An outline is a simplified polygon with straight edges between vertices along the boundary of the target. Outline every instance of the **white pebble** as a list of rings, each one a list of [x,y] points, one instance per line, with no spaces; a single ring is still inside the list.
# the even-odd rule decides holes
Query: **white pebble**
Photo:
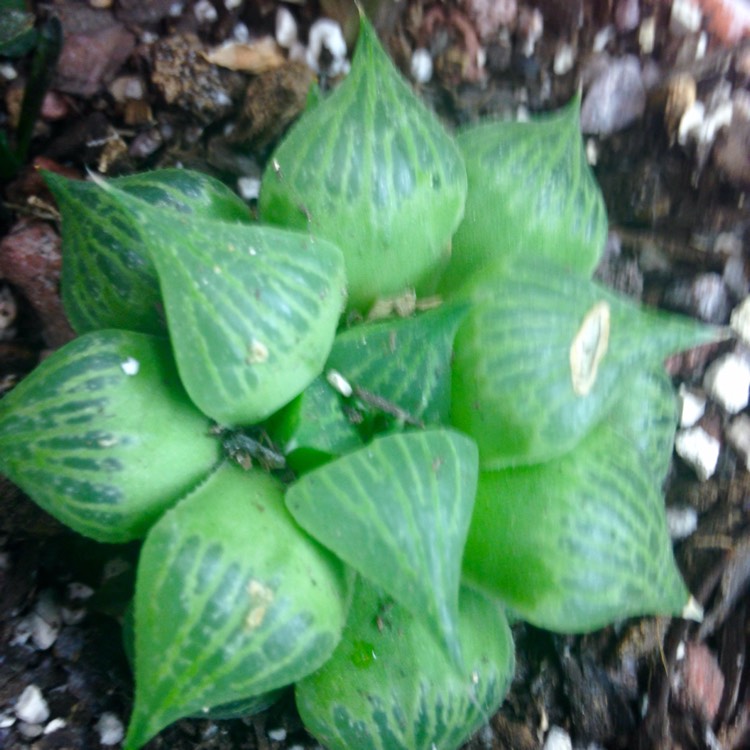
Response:
[[[732,420],[726,431],[727,440],[735,451],[745,464],[746,468],[750,469],[750,416],[743,414]]]
[[[122,362],[121,363],[121,368],[124,373],[129,376],[133,376],[137,374],[140,366],[139,361],[131,357],[129,357]]]
[[[750,346],[750,296],[744,299],[733,311],[730,318],[730,326],[732,329],[744,343]]]
[[[651,55],[655,46],[656,32],[656,16],[650,16],[643,20],[639,28],[638,40],[641,53],[645,56]]]
[[[14,725],[16,721],[16,717],[8,711],[3,711],[5,712],[0,712],[0,729],[10,728]]]
[[[291,49],[298,38],[297,23],[292,13],[285,6],[279,6],[277,10],[275,22],[275,37],[278,44],[285,49]]]
[[[410,69],[411,75],[414,81],[419,84],[423,84],[429,82],[433,73],[433,61],[429,52],[424,48],[418,48],[414,50],[411,58]]]
[[[17,726],[18,731],[21,736],[27,739],[34,739],[41,736],[44,730],[43,726],[40,724],[33,724],[21,721]]]
[[[246,176],[238,178],[237,183],[238,192],[245,201],[256,200],[259,196],[261,182],[259,178],[255,177]]]
[[[711,364],[705,374],[703,384],[706,391],[710,397],[726,410],[730,414],[736,414],[747,406],[750,399],[750,363],[747,358],[733,352],[720,357]]]
[[[271,740],[279,742],[283,742],[287,736],[287,732],[285,728],[281,727],[282,728],[272,729],[268,730],[268,736]]]
[[[218,18],[218,13],[216,9],[209,0],[198,0],[194,7],[194,14],[199,24],[207,24],[215,22]]]
[[[687,538],[697,529],[698,521],[698,515],[696,510],[691,507],[670,507],[666,509],[667,528],[671,539],[676,541]]]
[[[680,417],[679,421],[680,427],[684,428],[691,427],[697,423],[705,413],[706,403],[706,398],[701,394],[694,391],[683,384],[679,387],[678,395],[680,406]]]
[[[549,731],[545,740],[543,750],[572,750],[572,742],[568,733],[563,729],[557,726],[552,726]]]
[[[711,477],[716,469],[720,452],[720,442],[715,438],[707,433],[702,427],[697,426],[678,431],[675,438],[675,452],[693,469],[700,480],[704,481]]]
[[[122,721],[113,712],[105,712],[100,717],[96,725],[100,738],[101,745],[115,745],[121,742],[124,737],[124,727]]]
[[[36,685],[32,684],[26,687],[17,700],[15,707],[15,714],[18,719],[29,724],[40,724],[46,721],[49,717],[49,708],[46,701],[42,695],[41,691]]]
[[[44,728],[43,734],[48,735],[60,730],[66,727],[66,722],[63,718],[58,717],[49,722]]]
[[[15,80],[18,76],[17,70],[12,64],[8,63],[2,63],[0,66],[0,77],[4,78],[6,81],[10,81]]]
[[[695,0],[673,0],[669,24],[670,31],[675,34],[681,35],[695,32],[700,29],[702,18],[702,12],[699,3]]]
[[[331,19],[321,18],[313,23],[309,32],[306,60],[309,67],[317,73],[321,73],[320,58],[324,46],[332,58],[325,72],[331,76],[335,76],[346,72],[349,64],[346,60],[346,43],[340,25]]]
[[[334,389],[342,395],[347,398],[351,396],[353,392],[353,389],[351,385],[338,371],[331,369],[326,374],[326,380]]]
[[[558,46],[555,53],[553,65],[554,74],[559,76],[564,75],[572,70],[575,62],[575,52],[573,47],[569,42],[564,42]]]
[[[226,9],[231,11],[241,6],[243,1],[244,0],[224,0],[224,4]]]

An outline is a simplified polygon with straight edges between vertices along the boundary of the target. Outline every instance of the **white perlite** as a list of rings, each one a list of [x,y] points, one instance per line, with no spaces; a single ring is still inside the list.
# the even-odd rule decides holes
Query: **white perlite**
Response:
[[[747,406],[750,399],[750,363],[746,357],[736,352],[731,352],[717,359],[710,365],[705,374],[703,384],[708,395],[730,414],[736,414]]]
[[[744,299],[732,312],[730,320],[730,326],[732,329],[744,343],[750,346],[750,296]]]
[[[335,21],[325,18],[321,18],[313,23],[309,32],[306,59],[308,66],[317,73],[321,72],[320,60],[323,47],[330,53],[331,61],[324,72],[332,76],[336,76],[348,72],[349,65],[346,59],[346,43],[340,25]]]
[[[46,721],[49,717],[49,708],[38,686],[31,684],[25,688],[19,697],[15,706],[15,714],[18,719],[29,724],[40,724]]]
[[[750,469],[750,416],[743,414],[732,420],[726,431],[726,436],[729,443],[739,457],[745,464],[746,468]]]
[[[678,395],[680,410],[680,417],[679,421],[680,427],[685,428],[694,426],[701,418],[705,412],[707,400],[705,396],[690,389],[684,384],[679,386]]]
[[[563,729],[557,726],[552,726],[549,731],[545,740],[543,750],[573,750],[572,741],[568,733]]]
[[[675,440],[675,452],[693,469],[700,480],[704,481],[711,477],[716,469],[720,452],[720,442],[715,438],[707,433],[702,427],[697,426],[678,431]]]
[[[697,529],[698,521],[698,515],[696,510],[691,507],[668,507],[666,511],[667,526],[670,537],[673,541],[684,539],[690,536]]]
[[[275,37],[278,44],[285,49],[291,49],[298,39],[297,23],[291,12],[285,6],[280,6],[277,10],[275,21]]]
[[[432,77],[433,71],[433,62],[429,51],[424,48],[418,48],[414,50],[411,58],[410,69],[411,75],[414,81],[419,84],[423,84],[429,82]]]
[[[121,742],[124,737],[124,727],[122,722],[117,715],[111,712],[105,712],[100,717],[96,725],[97,732],[99,733],[101,744],[106,746],[115,745]]]

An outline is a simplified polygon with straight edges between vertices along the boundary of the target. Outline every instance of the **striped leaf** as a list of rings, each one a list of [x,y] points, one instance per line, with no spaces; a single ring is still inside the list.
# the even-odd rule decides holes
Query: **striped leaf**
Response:
[[[540,262],[530,266],[518,266],[506,273],[489,267],[464,290],[474,304],[456,336],[452,386],[452,423],[477,441],[483,469],[495,469],[510,465],[543,461],[570,450],[607,411],[630,382],[632,370],[642,367],[659,367],[667,354],[718,338],[721,332],[685,318],[646,310],[575,274],[566,274]]]
[[[63,263],[61,282],[61,293],[67,316],[77,333],[111,327],[157,334],[165,333],[161,296],[155,269],[144,246],[144,239],[139,226],[111,194],[92,182],[67,179],[57,174],[46,172],[44,177],[57,202],[62,217]],[[121,190],[159,207],[168,215],[172,212],[182,215],[245,223],[250,219],[249,211],[241,199],[220,182],[204,174],[183,169],[167,169],[113,179],[111,184]]]
[[[158,272],[171,340],[180,376],[190,397],[202,411],[223,425],[246,425],[261,421],[297,396],[321,371],[332,344],[346,294],[342,253],[331,243],[300,233],[267,226],[234,224],[166,213],[109,186],[105,187],[128,211],[138,225]]]
[[[666,525],[662,496],[637,447],[605,422],[590,433],[573,451],[548,463],[480,474],[475,510],[464,556],[464,576],[468,581],[501,598],[524,619],[539,627],[562,632],[586,632],[629,616],[652,614],[678,615],[687,607],[689,594],[677,570]]]
[[[482,725],[486,724],[501,704],[514,673],[514,654],[511,636],[505,616],[496,603],[465,587],[461,591],[459,632],[466,665],[460,669],[447,659],[439,644],[418,618],[360,579],[357,586],[349,620],[340,643],[331,659],[319,670],[296,684],[296,702],[305,726],[328,750],[432,750],[436,748],[451,750],[460,746]]]
[[[667,475],[672,457],[675,433],[678,422],[677,402],[671,379],[663,369],[647,368],[638,368],[627,386],[623,388],[611,411],[603,419],[621,434],[627,436],[640,452],[644,466],[650,470],[656,484],[660,485]]]
[[[265,693],[293,682],[319,667],[331,654],[339,640],[347,615],[352,577],[338,560],[306,536],[296,525],[284,507],[281,485],[269,475],[226,464],[161,519],[148,535],[139,562],[135,602],[136,696],[124,749],[134,750],[174,720]]]
[[[472,509],[477,476],[477,457],[475,443],[459,434],[443,428],[378,437],[370,444],[305,475],[288,489],[286,499],[287,507],[301,526],[365,577],[382,588],[398,602],[426,622],[453,658],[460,662],[458,627],[458,598],[461,558]]]
[[[487,122],[472,127],[459,134],[457,142],[466,163],[468,190],[464,217],[454,237],[451,261],[443,281],[445,290],[455,289],[469,276],[493,258],[505,257],[511,265],[533,263],[536,258],[552,261],[569,270],[589,277],[603,252],[607,229],[606,209],[600,190],[587,163],[579,127],[579,100],[577,96],[568,106],[558,112],[527,122]]]
[[[334,242],[344,251],[349,291],[349,306],[363,311],[379,296],[393,296],[409,286],[425,286],[445,264],[451,237],[461,217],[466,190],[466,176],[459,150],[434,115],[424,107],[387,57],[368,21],[362,16],[359,39],[349,75],[328,98],[304,114],[288,134],[270,160],[262,182],[259,207],[264,221],[304,229]]]
[[[103,542],[120,542],[142,536],[167,507],[205,478],[220,458],[220,443],[209,436],[209,420],[194,407],[183,390],[166,340],[138,333],[110,330],[85,334],[52,354],[0,402],[0,471],[22,488],[40,506],[76,531]]]

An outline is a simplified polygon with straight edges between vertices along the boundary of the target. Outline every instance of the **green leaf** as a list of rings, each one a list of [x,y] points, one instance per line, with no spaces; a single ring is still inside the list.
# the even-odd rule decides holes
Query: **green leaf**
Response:
[[[514,670],[514,655],[511,635],[505,616],[497,604],[466,587],[462,587],[459,632],[467,666],[460,670],[446,656],[431,632],[423,627],[422,621],[371,586],[360,580],[356,588],[350,616],[344,635],[332,658],[319,670],[296,684],[296,702],[305,726],[328,750],[453,750],[461,745],[497,711],[510,684]]]
[[[63,258],[61,289],[66,314],[77,333],[111,327],[158,334],[166,332],[156,270],[144,246],[144,236],[139,225],[111,192],[90,181],[72,180],[46,171],[44,177],[57,202],[62,218]],[[239,223],[249,223],[249,211],[241,199],[219,181],[198,172],[179,169],[165,169],[111,180],[110,185],[162,209],[165,216],[201,217]]]
[[[37,38],[34,28],[34,15],[27,12],[25,0],[0,0],[0,56],[18,57],[27,53],[33,46]]]
[[[475,510],[464,556],[464,575],[468,581],[501,598],[524,619],[539,627],[562,632],[587,632],[628,616],[652,614],[678,615],[687,607],[689,595],[674,562],[661,494],[637,447],[605,422],[590,433],[573,451],[548,463],[480,474]]]
[[[268,428],[272,441],[280,446],[289,466],[295,471],[302,472],[309,470],[362,445],[362,441],[354,425],[345,412],[340,394],[334,390],[324,376],[318,376],[301,394],[274,416]]]
[[[451,304],[411,317],[364,324],[348,329],[337,336],[327,362],[326,368],[336,370],[351,384],[393,404],[413,418],[428,424],[437,424],[448,420],[450,400],[450,370],[453,342],[458,327],[468,311],[467,305]]]
[[[331,95],[303,115],[289,132],[271,159],[263,179],[259,202],[263,221],[304,229],[337,243],[344,253],[351,308],[365,310],[376,298],[394,295],[409,287],[427,288],[447,261],[450,239],[462,215],[466,189],[466,176],[459,150],[432,113],[427,110],[388,59],[368,21],[362,16],[358,43],[349,75]]]
[[[446,429],[431,430],[383,436],[364,447],[305,475],[288,489],[286,499],[287,507],[301,526],[364,576],[383,588],[399,603],[426,621],[454,659],[461,660],[458,633],[458,595],[462,552],[471,515],[476,484],[477,466],[476,445],[466,437]]]
[[[148,535],[139,562],[135,604],[136,686],[135,704],[125,744],[126,750],[134,750],[167,725],[180,718],[268,692],[296,681],[320,666],[329,657],[340,638],[350,603],[352,576],[338,560],[302,532],[285,509],[281,485],[269,475],[226,464],[164,516]]]
[[[639,449],[644,467],[648,468],[657,485],[661,484],[667,476],[672,457],[675,433],[678,422],[677,403],[673,386],[670,378],[662,368],[638,368],[627,387],[623,388],[611,411],[604,418],[608,424],[627,437]]]
[[[187,392],[200,409],[221,424],[233,426],[260,422],[293,399],[321,372],[334,337],[346,294],[342,255],[336,246],[308,235],[267,226],[235,224],[164,212],[109,186],[108,190],[130,213],[130,220],[138,225],[157,270],[171,339],[180,375]]]
[[[511,266],[532,263],[538,258],[554,262],[567,269],[588,277],[596,266],[603,251],[607,232],[606,210],[601,193],[587,162],[579,127],[579,96],[559,112],[540,117],[530,122],[487,122],[472,127],[459,134],[457,142],[466,163],[468,190],[464,217],[454,237],[451,260],[442,284],[446,290],[456,289],[471,275],[493,258],[504,257]]]
[[[452,424],[477,440],[483,469],[494,469],[515,464],[540,462],[569,451],[610,408],[631,379],[631,372],[639,367],[659,367],[667,354],[719,338],[722,332],[688,319],[644,309],[577,275],[538,262],[506,271],[502,265],[486,269],[467,286],[464,293],[474,304],[456,336],[452,386]]]
[[[75,530],[100,541],[119,542],[143,536],[162,512],[206,477],[220,458],[220,443],[209,435],[210,421],[193,406],[181,386],[167,341],[139,333],[110,330],[86,334],[53,353],[0,402],[0,470],[44,509]]]

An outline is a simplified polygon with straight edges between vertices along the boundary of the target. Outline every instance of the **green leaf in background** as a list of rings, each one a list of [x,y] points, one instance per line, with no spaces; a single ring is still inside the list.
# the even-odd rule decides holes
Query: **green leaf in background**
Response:
[[[111,327],[158,334],[166,331],[156,271],[144,245],[144,237],[138,224],[112,193],[89,181],[67,179],[46,171],[44,177],[57,202],[62,218],[63,258],[61,293],[67,316],[77,333]],[[249,223],[250,215],[245,203],[221,182],[201,173],[179,169],[166,169],[113,179],[109,184],[162,209],[167,217],[173,212],[184,217],[199,217],[239,223]]]
[[[666,478],[672,457],[675,433],[678,423],[677,400],[671,380],[663,368],[638,368],[633,375],[631,381],[623,388],[611,411],[604,418],[610,426],[629,439],[639,449],[643,463],[650,470],[657,487]]]
[[[34,14],[27,12],[25,0],[0,0],[0,56],[17,57],[24,55],[33,47],[37,39],[37,35],[34,26]]]
[[[691,320],[643,308],[579,276],[541,262],[506,270],[502,264],[488,268],[467,286],[464,293],[474,304],[456,336],[452,386],[451,418],[454,425],[477,440],[483,470],[543,461],[570,450],[596,422],[601,419],[631,380],[631,371],[637,367],[659,367],[668,354],[719,338],[720,332]]]
[[[636,446],[604,422],[589,434],[573,451],[548,463],[480,474],[475,510],[464,556],[464,578],[503,600],[524,619],[541,628],[568,633],[589,631],[629,616],[653,614],[678,615],[685,610],[690,596],[675,565],[661,493]]]
[[[345,412],[341,396],[328,382],[323,375],[316,377],[304,391],[272,418],[268,430],[273,442],[279,445],[286,458],[287,463],[294,471],[303,472],[322,464],[334,457],[350,451],[362,445],[362,441],[356,428]]]
[[[130,212],[130,222],[137,223],[157,270],[171,338],[180,375],[187,392],[199,408],[222,425],[231,426],[252,424],[263,420],[293,399],[320,373],[329,353],[346,294],[343,262],[340,250],[329,242],[301,233],[268,226],[233,224],[160,210],[107,185],[106,189]]]
[[[330,96],[301,117],[273,155],[263,179],[259,201],[263,221],[304,229],[337,243],[344,253],[349,291],[348,307],[364,311],[379,297],[393,296],[407,288],[431,283],[447,261],[451,237],[461,219],[466,191],[466,176],[459,150],[433,114],[427,110],[391,63],[377,39],[374,29],[363,15],[351,72]]]
[[[459,134],[457,141],[467,166],[468,190],[464,217],[453,239],[453,253],[441,286],[447,290],[455,290],[470,276],[492,259],[502,257],[512,265],[533,263],[536,258],[552,261],[566,269],[589,277],[603,253],[607,230],[607,220],[603,197],[586,160],[579,125],[580,98],[576,98],[561,111],[527,122],[487,122],[472,127]]]
[[[226,464],[164,516],[150,532],[143,547],[138,572],[135,603],[136,689],[135,704],[125,744],[126,750],[134,750],[167,725],[180,718],[266,692],[294,682],[320,666],[329,657],[341,637],[351,597],[352,577],[343,564],[300,530],[284,507],[282,485],[269,475]]]
[[[476,486],[477,454],[475,444],[463,435],[446,429],[432,429],[424,431],[394,434],[376,438],[372,443],[305,475],[287,490],[286,505],[301,526],[369,580],[384,588],[394,599],[429,624],[452,658],[461,661],[458,631],[458,596],[462,553],[470,520]]]
[[[360,579],[356,587],[350,617],[342,639],[333,656],[323,667],[296,684],[296,702],[305,726],[328,750],[455,750],[496,713],[509,687],[514,671],[514,652],[511,634],[504,614],[496,603],[465,587],[461,589],[459,634],[466,667],[458,670],[420,619]]]
[[[110,330],[83,335],[52,354],[0,402],[0,471],[22,488],[40,506],[78,532],[103,542],[120,542],[143,536],[164,510],[206,477],[220,459],[220,443],[209,435],[210,421],[194,407],[181,386],[167,340],[142,334]]]
[[[453,343],[458,327],[468,311],[468,305],[450,304],[407,318],[398,318],[355,326],[339,334],[336,338],[326,366],[340,373],[349,383],[393,404],[414,419],[429,424],[445,422],[449,416],[450,396],[450,367]]]

